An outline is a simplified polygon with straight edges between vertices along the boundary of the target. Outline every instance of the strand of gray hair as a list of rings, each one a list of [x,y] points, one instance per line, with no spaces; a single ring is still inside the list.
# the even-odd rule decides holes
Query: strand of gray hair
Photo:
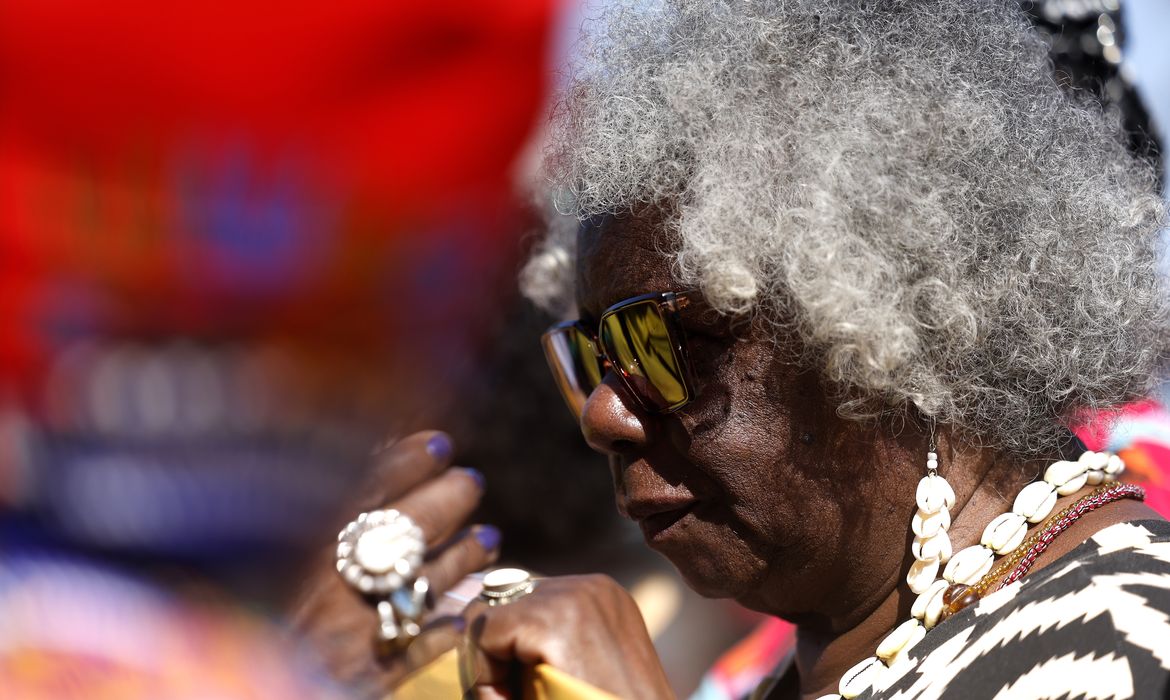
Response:
[[[559,214],[521,277],[526,294],[547,308],[566,313],[573,286],[573,237],[577,221],[600,214],[620,214],[641,206],[663,206],[676,246],[668,256],[681,286],[700,290],[713,306],[729,314],[759,314],[787,338],[794,334],[839,393],[841,414],[866,419],[916,407],[923,414],[960,428],[974,441],[1025,455],[1050,452],[1061,438],[1062,422],[1143,396],[1167,351],[1167,302],[1158,268],[1158,232],[1164,217],[1151,164],[1126,152],[1117,115],[1056,85],[1044,46],[1012,2],[996,0],[788,0],[733,2],[685,0],[615,8],[586,28],[565,94],[554,113],[545,176]]]

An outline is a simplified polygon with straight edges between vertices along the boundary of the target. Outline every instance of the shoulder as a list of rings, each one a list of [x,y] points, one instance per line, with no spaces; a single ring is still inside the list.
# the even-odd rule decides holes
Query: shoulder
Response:
[[[915,649],[917,657],[878,697],[907,698],[923,696],[955,698],[1016,697],[1161,697],[1170,687],[1170,523],[1158,519],[1109,526],[1045,569],[989,596],[937,628]]]

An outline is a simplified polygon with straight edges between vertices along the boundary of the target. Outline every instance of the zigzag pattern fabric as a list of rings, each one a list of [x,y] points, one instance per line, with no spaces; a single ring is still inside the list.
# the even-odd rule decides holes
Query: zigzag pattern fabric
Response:
[[[1137,699],[1170,697],[1170,521],[1150,520],[1115,525],[1104,529],[1053,564],[1006,587],[937,626],[913,651],[908,662],[893,669],[860,699],[1034,700],[1038,698]],[[753,697],[765,698],[773,685],[765,683]],[[781,674],[777,684],[792,682]]]

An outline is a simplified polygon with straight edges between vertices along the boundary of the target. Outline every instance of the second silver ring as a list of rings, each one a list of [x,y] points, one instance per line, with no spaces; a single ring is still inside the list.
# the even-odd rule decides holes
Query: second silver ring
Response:
[[[527,570],[516,568],[503,568],[489,572],[484,575],[480,598],[490,606],[505,605],[514,602],[520,598],[531,593],[535,589],[536,582]]]

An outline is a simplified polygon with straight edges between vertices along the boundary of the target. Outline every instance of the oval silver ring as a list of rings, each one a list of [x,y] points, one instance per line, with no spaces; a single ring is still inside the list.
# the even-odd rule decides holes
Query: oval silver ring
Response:
[[[483,587],[479,597],[490,606],[495,606],[509,604],[530,593],[534,590],[536,582],[527,570],[516,568],[502,568],[486,573],[483,578]]]

